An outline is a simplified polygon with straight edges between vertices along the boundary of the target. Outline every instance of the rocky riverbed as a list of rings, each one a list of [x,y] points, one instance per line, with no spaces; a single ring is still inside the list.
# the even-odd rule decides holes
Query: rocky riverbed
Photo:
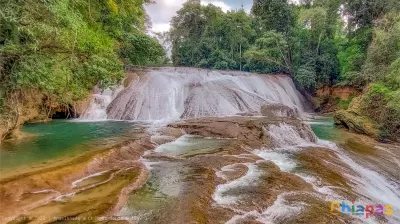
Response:
[[[370,140],[367,152],[362,151],[365,146],[362,142],[355,145],[354,140],[342,140],[340,147],[318,139],[314,134],[309,125],[296,118],[262,117],[235,117],[190,119],[172,123],[164,127],[148,129],[134,139],[130,140],[125,138],[120,144],[98,151],[84,154],[80,158],[48,168],[7,177],[0,180],[1,209],[0,217],[14,219],[14,222],[44,223],[71,219],[102,223],[122,222],[131,223],[324,223],[362,222],[359,217],[348,215],[333,215],[329,208],[331,201],[337,200],[379,203],[381,198],[374,198],[374,190],[382,190],[389,194],[386,203],[392,203],[395,212],[398,212],[399,193],[395,186],[390,187],[390,183],[398,183],[399,177],[395,167],[399,165],[398,153],[388,157],[386,152],[399,149],[384,146]],[[368,181],[360,167],[382,176],[374,181],[380,181],[384,185],[368,186]],[[388,217],[377,217],[375,221],[398,220],[398,215]]]

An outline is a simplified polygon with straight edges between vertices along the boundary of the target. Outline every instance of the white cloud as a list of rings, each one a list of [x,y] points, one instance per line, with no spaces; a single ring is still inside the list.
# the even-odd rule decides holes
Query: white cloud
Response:
[[[156,4],[150,4],[145,6],[145,8],[150,17],[152,24],[152,30],[150,31],[157,32],[161,32],[168,31],[170,27],[169,23],[178,10],[182,8],[186,0],[155,0]],[[239,1],[240,0],[201,0],[201,4],[204,5],[212,4],[221,8],[225,12],[229,10],[235,9],[240,7],[239,5],[243,0]],[[250,4],[253,2],[244,0],[246,4]],[[249,8],[252,6],[247,7],[247,5],[245,5],[245,9]]]
[[[152,24],[152,29],[150,29],[154,32],[164,32],[169,31],[170,27],[170,24],[168,23],[154,23],[156,24]]]
[[[222,11],[226,12],[232,9],[231,8],[231,7],[225,3],[221,1],[201,1],[201,4],[204,5],[212,4],[216,6],[221,8],[222,10]]]
[[[156,0],[154,4],[150,4],[145,6],[145,8],[150,17],[152,24],[152,32],[168,31],[169,29],[169,23],[172,18],[181,7],[182,9],[184,2],[185,4],[186,0]]]

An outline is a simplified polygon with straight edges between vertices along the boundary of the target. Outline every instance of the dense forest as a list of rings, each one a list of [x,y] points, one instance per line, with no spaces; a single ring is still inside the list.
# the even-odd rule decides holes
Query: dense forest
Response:
[[[41,111],[49,114],[52,108],[70,105],[76,101],[85,98],[93,87],[100,81],[102,89],[124,77],[123,64],[146,65],[155,65],[164,64],[166,59],[164,50],[157,40],[146,35],[146,27],[149,23],[144,8],[145,0],[107,0],[101,1],[77,0],[0,0],[0,117],[8,122],[7,126],[14,125],[20,109],[18,104],[24,103],[27,93],[37,92],[36,102]]]
[[[203,6],[194,0],[187,2],[171,21],[172,28],[168,36],[172,44],[172,61],[175,66],[190,66],[217,69],[230,69],[264,73],[285,73],[290,75],[312,95],[316,89],[324,85],[333,86],[350,86],[365,91],[361,106],[368,116],[380,124],[381,136],[400,136],[400,16],[399,12],[400,0],[305,0],[295,5],[286,0],[255,0],[249,15],[242,9],[225,12],[213,5]]]

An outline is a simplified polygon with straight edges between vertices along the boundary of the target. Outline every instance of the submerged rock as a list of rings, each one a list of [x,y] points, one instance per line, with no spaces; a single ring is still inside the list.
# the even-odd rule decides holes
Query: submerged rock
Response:
[[[288,106],[281,104],[269,104],[267,105],[263,105],[261,108],[261,113],[263,116],[272,117],[278,117],[295,118],[299,116],[297,109],[294,109]]]

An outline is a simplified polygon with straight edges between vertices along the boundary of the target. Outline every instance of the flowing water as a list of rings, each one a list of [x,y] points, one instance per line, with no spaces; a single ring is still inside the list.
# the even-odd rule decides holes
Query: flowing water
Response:
[[[84,118],[89,120],[98,119],[98,114],[104,114],[103,118],[107,118],[117,120],[171,120],[175,119],[208,116],[223,116],[234,115],[240,113],[255,113],[260,111],[260,107],[264,104],[279,103],[295,108],[304,113],[305,101],[301,94],[297,91],[291,79],[286,76],[269,76],[238,72],[215,71],[189,68],[161,68],[159,69],[151,70],[131,81],[130,85],[119,93],[108,106],[107,113],[100,113],[97,108],[104,108],[104,101],[109,102],[109,100],[99,100],[98,98],[94,100],[95,109],[91,113],[84,115]],[[105,91],[103,98],[109,99],[111,92]]]
[[[83,223],[105,223],[112,220],[126,223],[400,223],[400,146],[393,144],[384,144],[334,127],[332,118],[317,116],[308,120],[260,116],[261,105],[279,103],[297,110],[304,119],[308,107],[303,97],[295,88],[291,79],[285,76],[265,76],[238,72],[214,71],[185,68],[162,68],[137,71],[130,79],[127,87],[110,89],[94,95],[92,103],[80,120],[68,121],[57,121],[47,124],[33,124],[24,126],[23,131],[35,135],[22,140],[6,142],[0,146],[0,198],[0,223],[47,223],[77,220]],[[372,205],[377,213],[379,204],[392,207],[393,214],[377,215],[367,218],[365,214],[356,215],[351,212],[351,205]],[[330,205],[335,201],[349,205],[349,213],[342,215],[340,205],[331,212]]]

